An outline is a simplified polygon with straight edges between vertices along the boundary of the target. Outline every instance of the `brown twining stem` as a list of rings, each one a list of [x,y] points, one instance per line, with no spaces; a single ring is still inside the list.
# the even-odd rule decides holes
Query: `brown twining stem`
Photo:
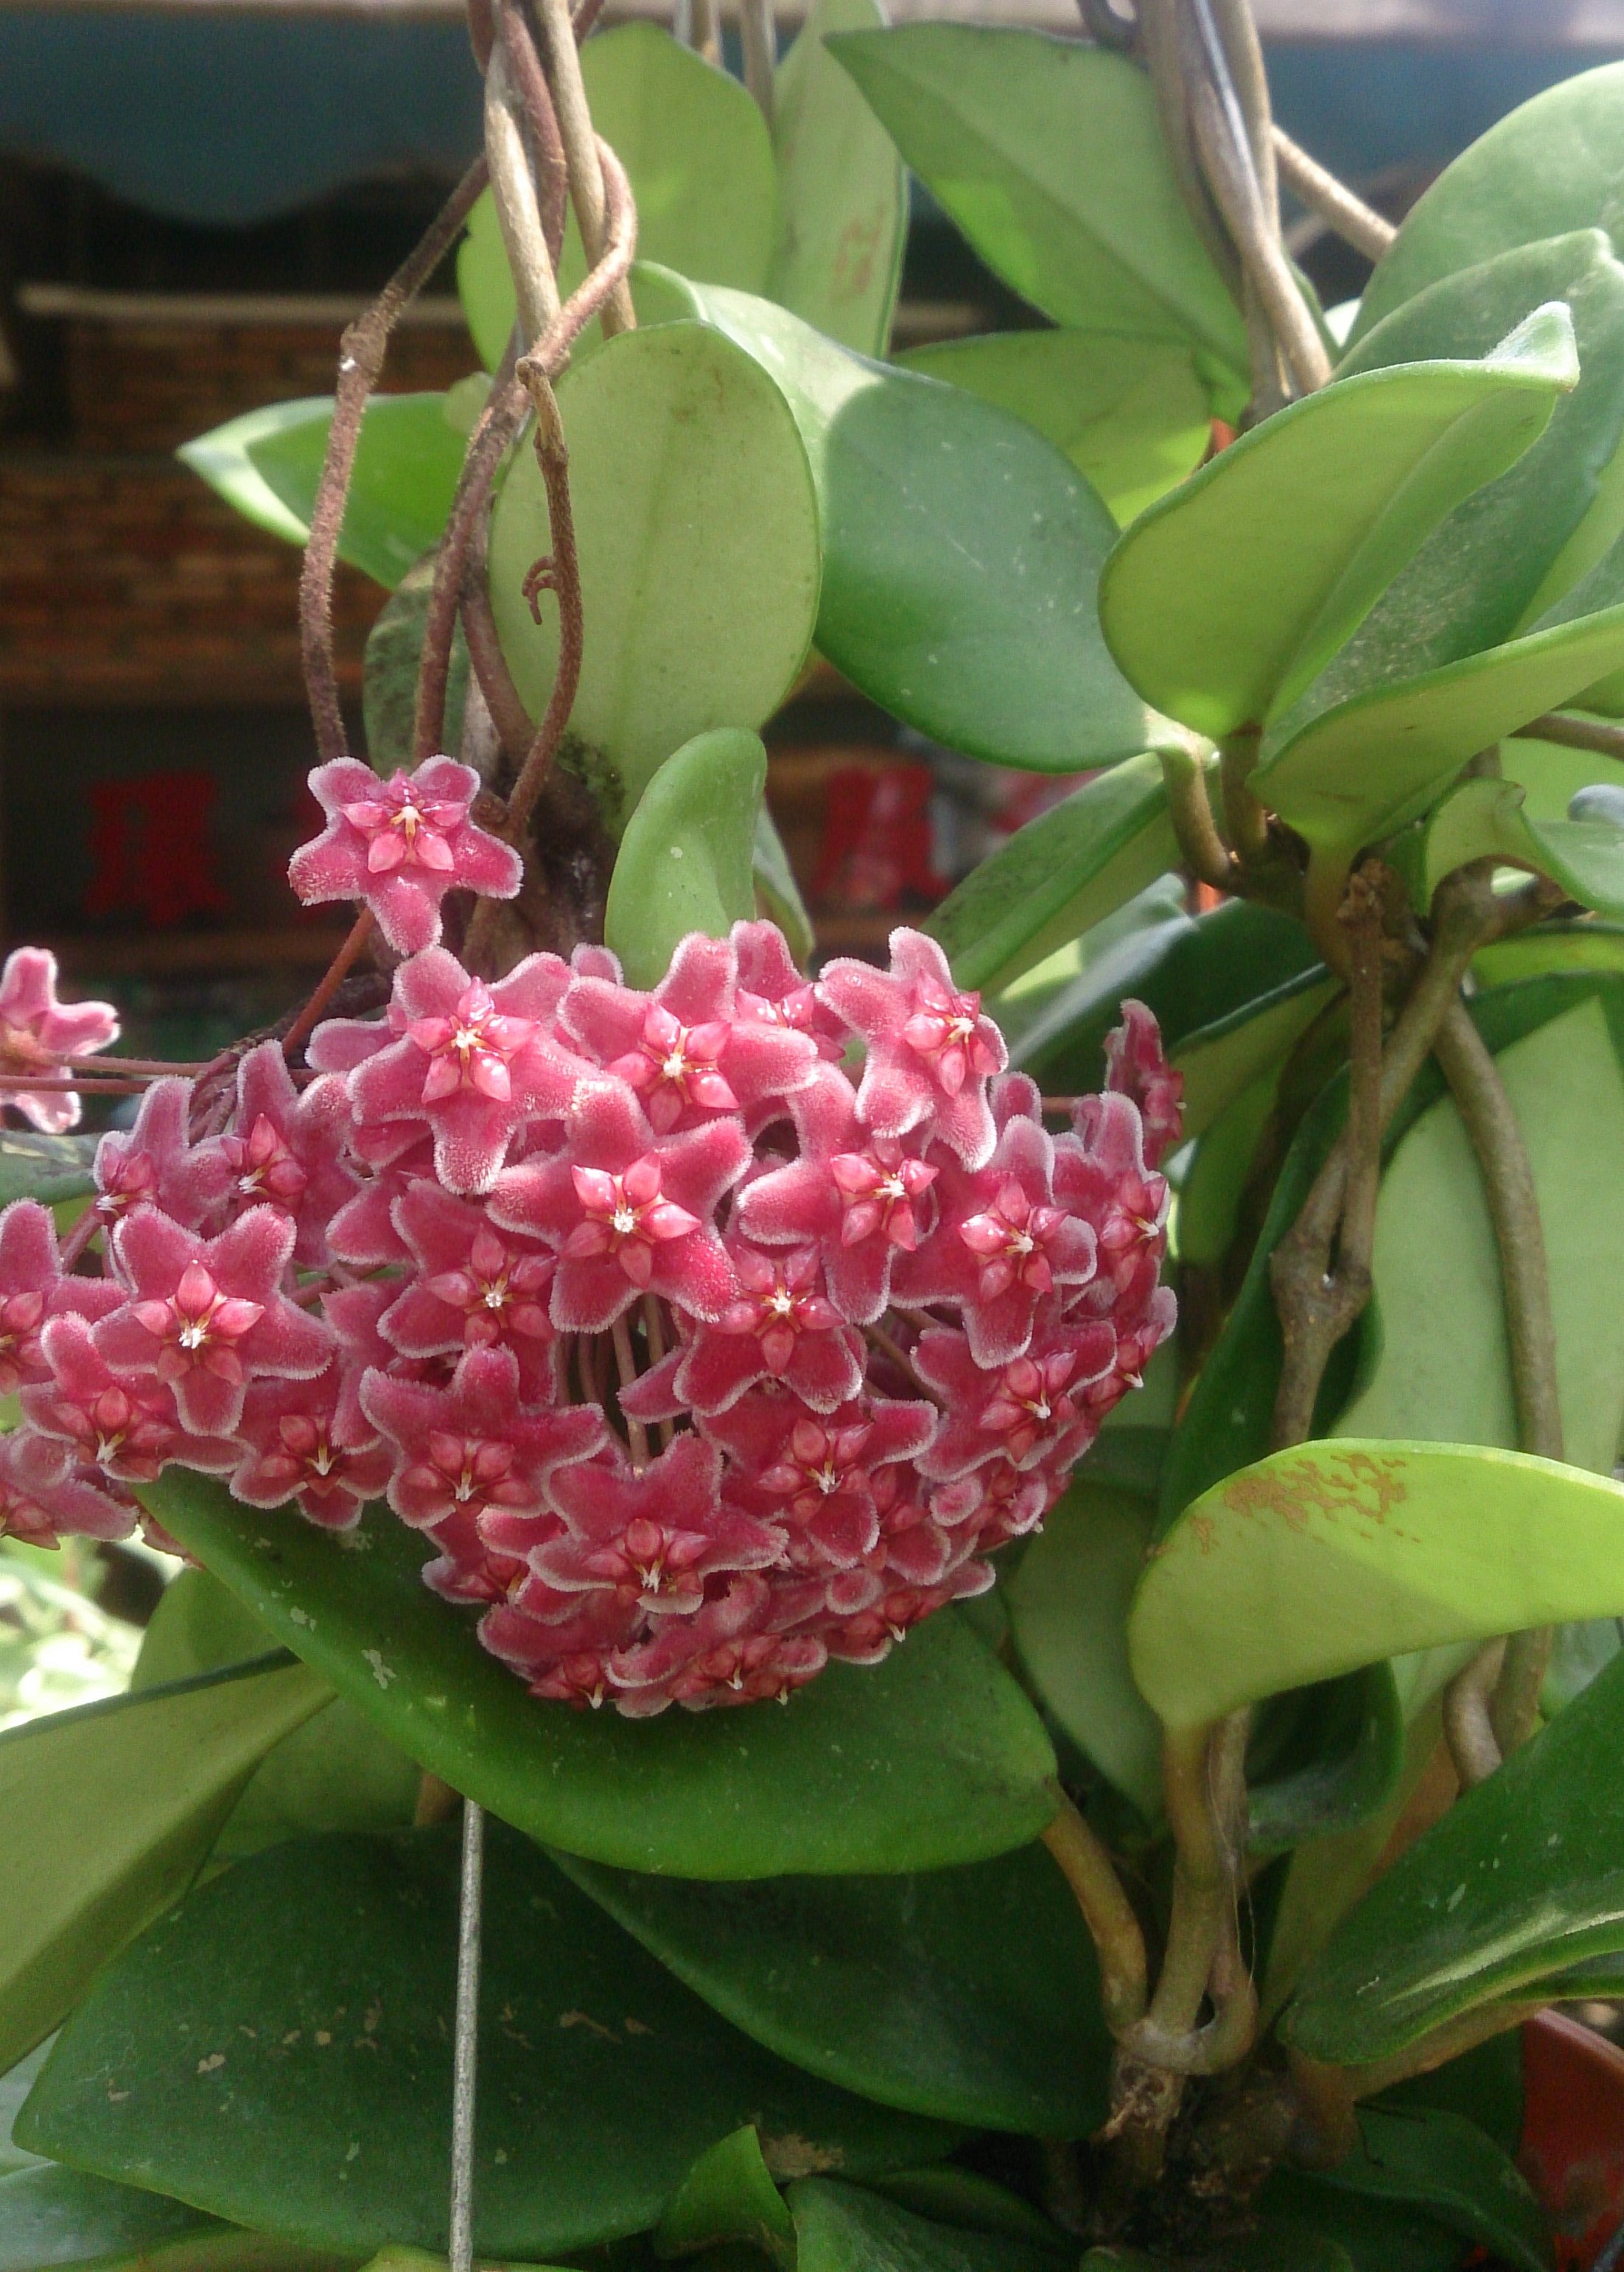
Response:
[[[327,970],[283,1037],[284,1058],[293,1058],[303,1047],[339,989],[371,938],[376,919],[369,908],[362,908]]]
[[[600,140],[593,132],[568,0],[536,0],[536,15],[543,49],[543,58],[568,167],[571,198],[589,265],[596,268],[605,258],[609,240],[607,216],[608,195]],[[636,327],[629,290],[622,277],[615,280],[602,308],[605,335]]]
[[[776,36],[773,0],[739,0],[739,22],[745,84],[770,129],[773,122]]]
[[[1445,1688],[1442,1712],[1443,1731],[1449,1755],[1463,1790],[1475,1788],[1502,1765],[1503,1753],[1493,1724],[1490,1707],[1507,1651],[1503,1639],[1486,1644]]]
[[[1242,296],[1242,274],[1235,247],[1211,198],[1195,146],[1182,71],[1181,0],[1139,0],[1137,17],[1139,34],[1157,101],[1162,132],[1183,200],[1209,251],[1239,305]]]
[[[1058,1809],[1041,1837],[1070,1887],[1091,1937],[1099,1958],[1102,2006],[1108,2027],[1119,2037],[1136,2025],[1145,2014],[1148,1992],[1147,1956],[1143,1932],[1107,1850],[1057,1782],[1049,1785]]]
[[[584,42],[595,26],[605,0],[580,0],[580,4],[575,9],[571,21],[577,46]]]
[[[57,1061],[63,1065],[105,1073],[114,1072],[154,1076],[195,1076],[208,1070],[208,1063],[154,1060],[98,1054],[93,1056],[65,1058]]]
[[[475,523],[466,557],[461,601],[461,620],[473,672],[478,680],[502,746],[517,766],[528,748],[535,729],[512,678],[501,643],[490,598],[486,570],[487,531],[483,519]]]
[[[504,5],[499,19],[501,33],[485,81],[484,132],[494,203],[516,292],[519,333],[525,340],[537,337],[555,316],[559,302],[553,262],[547,244],[513,53],[527,45],[527,34],[516,10]]]
[[[1514,733],[1513,738],[1539,739],[1624,761],[1624,726],[1565,713],[1544,714]]]
[[[569,201],[568,168],[555,110],[529,17],[516,0],[503,0],[503,35],[530,134],[538,203],[550,268],[555,274],[562,249]]]
[[[46,1094],[94,1094],[115,1095],[144,1095],[150,1081],[145,1078],[108,1079],[86,1078],[80,1075],[29,1075],[9,1072],[0,1073],[0,1093],[17,1091]]]
[[[579,682],[585,633],[578,562],[569,483],[569,456],[556,398],[545,370],[529,357],[519,367],[536,414],[534,446],[547,494],[551,545],[547,584],[556,600],[559,619],[559,661],[547,706],[508,801],[508,819],[512,836],[522,839],[572,709]]]
[[[623,1313],[614,1321],[611,1330],[619,1383],[622,1390],[634,1386],[638,1375],[627,1318]],[[645,1430],[640,1422],[626,1412],[622,1404],[620,1414],[626,1430],[633,1469],[640,1470],[648,1463],[648,1446]]]
[[[1307,153],[1276,123],[1272,126],[1272,142],[1280,176],[1301,200],[1347,243],[1373,260],[1381,258],[1397,234],[1396,226],[1359,198],[1355,192]]]
[[[876,1323],[860,1327],[860,1330],[871,1345],[894,1364],[920,1395],[942,1409],[946,1409],[942,1394],[928,1386],[920,1375],[910,1356],[898,1342],[880,1325]]]
[[[487,181],[486,162],[482,154],[473,161],[419,242],[369,309],[346,329],[341,340],[333,410],[324,466],[313,506],[300,585],[300,629],[302,665],[319,757],[324,762],[349,755],[339,696],[332,646],[332,595],[339,535],[367,401],[383,367],[390,337],[401,313],[417,295],[451,248]]]

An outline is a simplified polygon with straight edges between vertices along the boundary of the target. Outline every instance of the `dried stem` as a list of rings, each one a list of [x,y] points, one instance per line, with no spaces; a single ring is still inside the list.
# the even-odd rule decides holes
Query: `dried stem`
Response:
[[[1069,1885],[1091,1937],[1099,1959],[1102,2003],[1107,2024],[1119,2037],[1144,2017],[1147,2000],[1147,1961],[1144,1934],[1107,1850],[1057,1782],[1050,1785],[1058,1808],[1042,1839]]]
[[[773,0],[740,0],[739,19],[745,84],[770,129],[773,122],[776,41]]]
[[[326,453],[311,515],[300,586],[300,632],[303,670],[319,756],[324,763],[350,754],[339,697],[332,645],[332,596],[339,535],[367,401],[383,367],[390,336],[399,316],[421,291],[454,242],[488,178],[483,154],[472,164],[417,244],[369,309],[343,333]]]
[[[1234,863],[1217,829],[1207,789],[1203,759],[1194,751],[1164,751],[1160,753],[1164,781],[1168,796],[1170,816],[1185,864],[1198,880],[1221,891],[1232,890],[1235,878]]]
[[[1186,207],[1239,306],[1242,296],[1241,270],[1237,254],[1207,188],[1192,136],[1181,61],[1183,43],[1180,27],[1181,0],[1141,0],[1137,11],[1140,37],[1157,101],[1164,139]]]
[[[544,49],[544,60],[568,168],[570,193],[589,265],[598,267],[607,251],[606,192],[599,140],[593,131],[567,0],[537,0],[537,16]],[[605,335],[636,327],[629,290],[622,280],[615,284],[602,309]]]
[[[435,576],[425,620],[416,691],[412,754],[413,768],[438,751],[443,732],[446,693],[458,612],[474,529],[481,524],[497,470],[523,424],[527,409],[526,393],[506,361],[494,378],[491,392],[471,436],[445,530],[436,556]]]
[[[503,6],[500,17],[502,36],[493,52],[485,83],[485,140],[494,201],[517,295],[519,323],[524,338],[532,341],[547,330],[558,312],[560,302],[525,132],[524,106],[510,48],[527,42],[527,34],[514,8]]]
[[[1339,236],[1374,261],[1381,258],[1397,235],[1397,228],[1306,152],[1276,123],[1272,127],[1272,142],[1280,176],[1299,198]]]
[[[369,908],[362,908],[327,970],[282,1039],[284,1058],[291,1058],[302,1049],[338,990],[370,939],[376,921]]]
[[[611,1330],[620,1388],[629,1389],[638,1378],[627,1318],[623,1313],[614,1321]],[[622,1405],[622,1415],[626,1429],[632,1465],[638,1471],[646,1467],[649,1456],[646,1432],[642,1424],[625,1411]]]
[[[514,78],[524,105],[539,207],[550,269],[555,275],[561,258],[569,208],[568,168],[556,113],[529,16],[518,0],[504,0],[504,34]]]
[[[1561,712],[1543,714],[1515,732],[1513,738],[1538,739],[1624,761],[1624,726]]]

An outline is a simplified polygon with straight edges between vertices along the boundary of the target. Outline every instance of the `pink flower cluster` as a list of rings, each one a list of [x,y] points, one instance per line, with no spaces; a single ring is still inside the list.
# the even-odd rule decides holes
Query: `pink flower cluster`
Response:
[[[749,923],[724,940],[689,937],[652,993],[629,989],[606,950],[535,955],[488,986],[434,945],[399,967],[384,1018],[318,1026],[302,1082],[270,1042],[242,1058],[228,1116],[177,1078],[149,1088],[133,1130],[101,1140],[93,1208],[60,1253],[50,1214],[26,1200],[0,1216],[0,1388],[19,1390],[27,1424],[0,1442],[0,1526],[28,1539],[126,1534],[140,1516],[132,1491],[173,1462],[224,1476],[238,1499],[345,1528],[378,1496],[432,1544],[428,1585],[480,1611],[480,1638],[539,1695],[633,1715],[786,1695],[834,1657],[872,1664],[923,1617],[993,1582],[988,1551],[1035,1527],[1173,1319],[1159,1276],[1168,1192],[1156,1164],[1179,1129],[1179,1091],[1149,1014],[1133,1005],[1112,1050],[1107,1092],[1081,1101],[1071,1133],[1047,1134],[1033,1084],[1007,1071],[1002,1037],[927,938],[898,930],[888,971],[838,960],[808,984],[771,924]],[[334,822],[387,846],[367,872],[398,879],[392,804]],[[409,849],[445,817],[424,803],[402,833]]]

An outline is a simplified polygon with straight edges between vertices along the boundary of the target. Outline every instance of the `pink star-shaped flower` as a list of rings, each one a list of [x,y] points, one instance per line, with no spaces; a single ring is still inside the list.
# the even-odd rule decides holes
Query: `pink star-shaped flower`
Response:
[[[782,932],[771,922],[735,923],[731,936],[737,958],[738,983],[737,1005],[740,1016],[807,1035],[823,1062],[839,1062],[845,1052],[845,1028],[819,998],[816,986],[805,979],[794,962]]]
[[[48,1322],[41,1344],[49,1371],[48,1383],[24,1387],[20,1397],[30,1426],[73,1447],[79,1461],[121,1483],[150,1483],[171,1462],[209,1473],[227,1473],[240,1458],[240,1448],[222,1435],[200,1436],[183,1426],[171,1389],[153,1377],[115,1372],[97,1346],[90,1322],[70,1313]]]
[[[350,1098],[361,1122],[421,1124],[433,1132],[436,1176],[450,1191],[475,1194],[489,1190],[522,1125],[533,1119],[562,1118],[584,1065],[555,1041],[552,1018],[569,980],[568,967],[552,955],[532,955],[492,987],[471,977],[448,952],[434,947],[402,966],[396,975],[396,994],[405,1015],[403,1036],[358,1065],[347,1078]]]
[[[521,1392],[527,1401],[554,1401],[555,1391],[548,1352],[555,1336],[547,1304],[557,1260],[553,1253],[518,1234],[495,1229],[482,1207],[454,1198],[428,1178],[412,1178],[394,1204],[393,1217],[417,1270],[380,1319],[380,1332],[404,1356],[420,1357],[498,1344],[511,1348],[519,1363]]]
[[[824,1666],[827,1651],[810,1636],[790,1637],[757,1629],[770,1605],[768,1588],[747,1573],[691,1618],[663,1620],[652,1640],[616,1654],[609,1664],[618,1711],[629,1717],[652,1717],[674,1702],[692,1709],[775,1699],[781,1702]]]
[[[728,1454],[727,1489],[748,1509],[778,1516],[789,1531],[786,1560],[795,1569],[819,1573],[855,1566],[872,1551],[880,1532],[874,1478],[889,1463],[914,1460],[933,1439],[937,1415],[929,1404],[881,1399],[857,1401],[830,1415],[814,1415],[785,1394],[756,1392],[719,1417],[704,1421],[704,1431]]]
[[[1100,1282],[1097,1290],[1102,1301],[1126,1294],[1136,1281],[1153,1284],[1165,1247],[1169,1192],[1166,1179],[1145,1167],[1143,1147],[1143,1124],[1137,1109],[1125,1095],[1110,1093],[1084,1100],[1089,1110],[1078,1117],[1079,1135],[1055,1142],[1054,1183],[1056,1200],[1072,1216],[1090,1225],[1096,1236]]]
[[[627,1599],[614,1587],[561,1595],[533,1576],[521,1581],[509,1598],[488,1611],[478,1629],[481,1644],[524,1679],[536,1696],[584,1708],[600,1708],[610,1694],[609,1660],[613,1652],[629,1644],[642,1633],[646,1622],[635,1597]]]
[[[294,1082],[279,1043],[268,1040],[246,1054],[237,1067],[237,1104],[235,1130],[204,1147],[225,1188],[226,1212],[233,1216],[260,1202],[279,1207],[296,1223],[295,1263],[317,1267],[329,1259],[327,1225],[358,1188],[358,1178],[342,1160],[351,1115],[343,1086],[332,1079],[320,1080],[301,1095]]]
[[[390,945],[409,955],[439,943],[442,901],[448,889],[466,888],[488,897],[511,899],[523,883],[523,863],[518,853],[470,820],[470,810],[482,786],[476,772],[446,757],[434,757],[411,774],[398,771],[387,782],[354,760],[340,759],[318,766],[309,774],[309,785],[329,818],[323,834],[294,852],[288,869],[293,889],[305,904],[354,899],[370,908]]]
[[[644,1291],[660,1296],[693,1317],[715,1321],[735,1290],[733,1270],[713,1225],[716,1207],[749,1164],[749,1147],[741,1125],[731,1117],[659,1140],[632,1093],[621,1080],[602,1077],[582,1081],[567,1120],[565,1149],[558,1157],[528,1162],[503,1172],[492,1192],[489,1213],[498,1225],[540,1237],[561,1250],[551,1296],[551,1317],[559,1332],[593,1333],[606,1330]]]
[[[26,1427],[0,1437],[0,1536],[11,1536],[31,1545],[55,1549],[63,1533],[111,1541],[128,1537],[136,1528],[141,1512],[133,1500],[77,1463],[65,1446]]]
[[[935,1328],[923,1333],[912,1355],[918,1375],[942,1399],[942,1423],[935,1441],[920,1461],[923,1474],[948,1481],[998,1455],[1022,1469],[1093,1438],[1099,1421],[1078,1407],[1078,1394],[1089,1380],[1107,1373],[1115,1358],[1116,1335],[1107,1322],[1067,1328],[1046,1323],[1027,1353],[998,1370],[977,1366],[963,1334]]]
[[[777,1379],[814,1410],[830,1412],[859,1394],[862,1376],[862,1346],[822,1292],[822,1261],[815,1245],[767,1252],[734,1235],[725,1242],[741,1290],[714,1327],[698,1327],[674,1371],[674,1392],[682,1403],[706,1415],[720,1412],[764,1378]]]
[[[81,1100],[76,1093],[6,1088],[6,1075],[45,1076],[60,1072],[69,1062],[104,1050],[119,1036],[118,1014],[110,1005],[92,1001],[63,1005],[56,997],[58,966],[49,951],[25,945],[11,952],[0,972],[0,1105],[11,1105],[39,1130],[56,1134],[77,1125],[81,1113]]]
[[[153,1082],[142,1097],[134,1124],[127,1132],[111,1131],[99,1140],[93,1171],[99,1192],[94,1209],[104,1228],[144,1202],[153,1203],[189,1229],[199,1228],[223,1203],[230,1176],[227,1165],[212,1147],[190,1143],[189,1120],[193,1083],[170,1076]]]
[[[341,1367],[336,1359],[317,1381],[257,1381],[249,1388],[237,1435],[242,1458],[231,1479],[232,1494],[245,1504],[269,1508],[294,1500],[308,1519],[326,1529],[353,1528],[365,1504],[384,1496],[395,1461],[354,1404],[341,1398]]]
[[[389,1488],[390,1505],[408,1525],[432,1531],[455,1517],[478,1528],[486,1514],[539,1514],[545,1506],[545,1486],[555,1468],[590,1457],[606,1440],[604,1416],[595,1406],[530,1413],[521,1408],[517,1361],[507,1349],[489,1348],[470,1350],[446,1389],[369,1371],[361,1387],[361,1409],[397,1453],[396,1472]]]
[[[827,966],[818,983],[821,998],[863,1040],[868,1050],[856,1105],[860,1118],[876,1135],[897,1138],[919,1126],[945,1144],[972,1169],[983,1164],[994,1147],[995,1136],[986,1083],[1007,1064],[1007,1051],[996,1025],[981,1013],[979,994],[957,992],[942,949],[916,930],[899,929],[891,935],[891,967],[885,974],[856,960],[837,960]]]
[[[118,1225],[113,1235],[114,1263],[130,1300],[95,1327],[96,1347],[118,1373],[153,1374],[172,1389],[184,1426],[199,1436],[229,1435],[237,1428],[250,1378],[313,1379],[324,1371],[333,1349],[329,1329],[287,1300],[280,1289],[296,1235],[290,1218],[263,1205],[250,1209],[216,1238],[205,1241],[151,1207],[141,1207]]]
[[[21,1199],[0,1212],[0,1395],[11,1395],[25,1383],[40,1383],[50,1378],[41,1342],[44,1327],[49,1318],[70,1312],[91,1320],[120,1305],[120,1289],[99,1278],[63,1275],[58,1253],[54,1216],[37,1201]]]
[[[1145,1162],[1153,1170],[1179,1142],[1182,1131],[1183,1075],[1167,1065],[1155,1015],[1141,1002],[1126,998],[1121,1005],[1124,1022],[1106,1039],[1106,1091],[1123,1094],[1135,1102],[1142,1117]]]

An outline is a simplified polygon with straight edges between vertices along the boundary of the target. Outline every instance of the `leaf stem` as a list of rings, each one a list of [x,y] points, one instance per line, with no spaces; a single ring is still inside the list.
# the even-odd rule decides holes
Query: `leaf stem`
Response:
[[[1207,788],[1203,758],[1194,749],[1163,748],[1159,754],[1173,826],[1185,863],[1197,880],[1222,892],[1234,889],[1235,864],[1217,828]]]
[[[1624,761],[1624,726],[1561,712],[1545,714],[1514,732],[1511,738],[1538,739]]]
[[[291,1058],[301,1050],[347,975],[370,939],[376,921],[370,908],[362,908],[326,971],[282,1040],[284,1058]]]
[[[536,0],[536,16],[543,47],[543,61],[551,91],[567,166],[570,192],[589,265],[595,269],[604,259],[608,242],[606,223],[606,188],[600,139],[594,134],[567,0]],[[615,280],[602,306],[603,327],[606,336],[635,327],[636,318],[629,291],[622,277]]]
[[[1490,1703],[1505,1660],[1506,1646],[1501,1639],[1487,1643],[1447,1685],[1442,1700],[1443,1735],[1462,1789],[1469,1790],[1487,1779],[1503,1763],[1503,1755],[1491,1717]]]
[[[1349,244],[1375,262],[1381,258],[1397,234],[1396,227],[1305,151],[1277,123],[1272,125],[1273,146],[1280,175],[1298,197]]]
[[[1102,2004],[1106,2022],[1115,2035],[1121,2036],[1145,2015],[1148,1990],[1147,1959],[1143,1931],[1125,1893],[1111,1856],[1057,1782],[1050,1784],[1058,1809],[1041,1838],[1069,1885],[1092,1939],[1099,1960]]]

